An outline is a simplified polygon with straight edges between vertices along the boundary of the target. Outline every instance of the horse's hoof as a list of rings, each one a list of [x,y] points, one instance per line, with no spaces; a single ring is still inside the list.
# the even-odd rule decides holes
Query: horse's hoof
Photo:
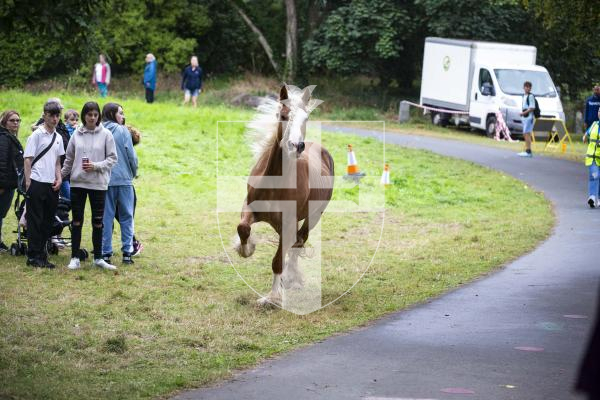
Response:
[[[261,298],[257,300],[257,304],[262,307],[272,307],[281,306],[281,299],[277,299],[270,296],[266,296],[268,297],[261,297]]]
[[[289,290],[300,290],[304,288],[304,282],[300,281],[295,281],[290,284]]]
[[[297,279],[287,279],[283,281],[283,285],[286,290],[296,290],[304,288],[304,283],[303,279],[299,278],[295,278]]]

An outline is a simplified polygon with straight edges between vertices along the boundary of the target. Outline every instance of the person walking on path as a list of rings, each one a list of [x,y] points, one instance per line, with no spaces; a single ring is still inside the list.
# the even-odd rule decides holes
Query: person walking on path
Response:
[[[144,70],[143,78],[143,82],[145,89],[145,98],[147,103],[154,103],[154,92],[156,87],[157,69],[157,62],[154,55],[151,53],[147,53],[145,60],[146,62]]]
[[[197,107],[197,98],[202,89],[202,68],[198,65],[198,60],[196,56],[192,56],[190,60],[190,65],[183,69],[181,88],[184,92],[184,100],[183,105],[186,105],[189,101],[191,96],[193,108]]]
[[[111,73],[110,65],[106,61],[105,55],[101,54],[99,56],[99,62],[94,65],[93,73],[92,78],[92,84],[95,85],[98,89],[102,98],[106,97],[108,93],[108,87],[110,83]]]
[[[133,264],[132,254],[134,250],[133,243],[134,224],[133,220],[134,208],[134,197],[133,180],[137,173],[138,161],[136,153],[133,147],[132,137],[127,127],[123,125],[124,117],[123,109],[118,103],[108,103],[103,107],[102,119],[105,126],[113,135],[118,157],[118,161],[111,173],[106,199],[103,224],[102,252],[104,260],[108,262],[113,253],[112,244],[112,235],[116,209],[118,209],[121,232],[122,252],[122,264]]]
[[[600,100],[600,85],[595,85],[593,89],[593,95],[588,98],[585,103],[584,120],[584,129],[588,129],[591,127],[592,123],[599,120]]]
[[[26,213],[28,248],[27,264],[34,267],[51,268],[56,267],[47,259],[46,243],[50,235],[58,202],[58,191],[62,182],[60,158],[65,153],[61,136],[56,132],[56,127],[60,119],[61,107],[55,102],[45,102],[43,117],[45,122],[28,137],[24,153],[24,173],[26,192]]]
[[[116,270],[116,266],[109,264],[102,259],[102,234],[105,198],[111,171],[118,160],[112,133],[100,124],[100,108],[96,102],[87,102],[83,107],[81,114],[83,123],[74,133],[67,149],[66,159],[62,171],[62,176],[71,175],[71,201],[73,218],[72,225],[72,257],[68,265],[69,270],[81,268],[80,249],[82,228],[86,200],[89,196],[92,218],[92,236],[94,259],[94,265],[109,270]]]
[[[592,208],[599,206],[600,196],[600,136],[599,127],[600,123],[597,119],[591,125],[584,135],[583,141],[585,143],[589,142],[586,154],[585,164],[588,168],[589,181],[588,186],[588,205]],[[600,119],[600,109],[596,114]]]
[[[2,233],[2,221],[6,216],[11,205],[15,190],[17,188],[18,180],[17,172],[23,170],[23,148],[17,137],[21,121],[20,115],[14,110],[8,110],[0,115],[0,252],[6,252],[9,248],[1,241]]]
[[[522,112],[520,113],[522,120],[523,127],[522,130],[525,141],[525,145],[526,147],[524,152],[518,153],[519,156],[524,157],[532,157],[531,145],[534,120],[535,98],[531,93],[532,85],[530,81],[525,81],[523,88],[525,92],[522,101]]]

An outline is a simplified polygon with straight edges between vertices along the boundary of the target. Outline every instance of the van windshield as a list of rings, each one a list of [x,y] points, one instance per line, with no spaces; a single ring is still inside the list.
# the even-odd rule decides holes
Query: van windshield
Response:
[[[523,89],[523,85],[526,80],[532,83],[532,92],[535,96],[542,97],[556,97],[556,92],[552,81],[548,73],[544,71],[516,70],[515,69],[494,69],[500,88],[504,93],[512,95],[520,95],[524,93]]]

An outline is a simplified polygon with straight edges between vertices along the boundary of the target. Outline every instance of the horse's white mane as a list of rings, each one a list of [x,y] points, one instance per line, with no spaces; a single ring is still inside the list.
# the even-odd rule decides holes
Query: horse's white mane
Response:
[[[257,112],[246,128],[246,137],[251,147],[255,159],[259,159],[265,151],[269,150],[275,142],[277,138],[279,118],[278,117],[283,103],[290,107],[293,112],[296,107],[304,107],[308,115],[323,101],[311,98],[306,105],[302,99],[303,90],[293,85],[286,85],[288,95],[288,99],[283,101],[276,100],[267,97],[263,101],[257,108]],[[312,85],[306,88],[311,94],[316,86]]]

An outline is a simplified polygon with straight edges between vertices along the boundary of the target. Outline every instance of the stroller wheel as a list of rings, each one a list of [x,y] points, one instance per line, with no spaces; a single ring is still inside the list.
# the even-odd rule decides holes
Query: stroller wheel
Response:
[[[50,242],[47,242],[46,249],[47,247],[47,252],[50,254],[57,255],[58,253],[58,247],[54,244]]]
[[[27,253],[27,245],[25,243],[21,243],[20,247],[19,251],[20,249],[20,255],[26,255]]]
[[[20,255],[19,246],[16,244],[18,243],[12,243],[10,247],[10,253],[12,256],[16,256]]]
[[[83,248],[80,248],[79,253],[79,257],[78,257],[81,261],[85,261],[89,256],[89,254],[87,250]]]

